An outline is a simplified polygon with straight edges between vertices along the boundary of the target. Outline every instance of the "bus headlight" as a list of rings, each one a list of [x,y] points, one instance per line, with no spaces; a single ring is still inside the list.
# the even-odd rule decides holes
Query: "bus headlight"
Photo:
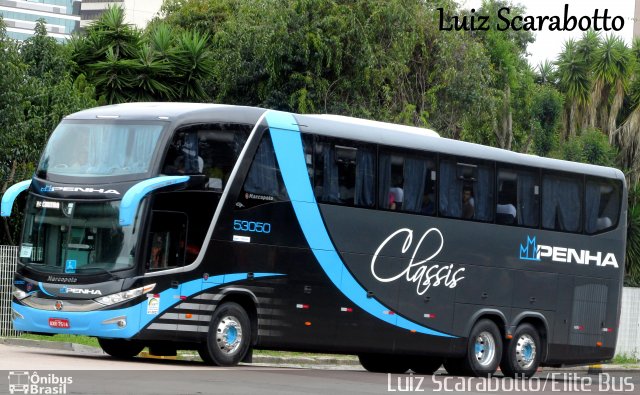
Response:
[[[24,291],[17,288],[18,287],[13,286],[12,295],[14,297],[18,300],[21,300],[27,297],[28,295],[28,293]]]
[[[151,284],[146,286],[113,294],[104,296],[94,299],[96,301],[104,305],[108,306],[126,301],[134,298],[149,292],[154,289],[156,284]]]

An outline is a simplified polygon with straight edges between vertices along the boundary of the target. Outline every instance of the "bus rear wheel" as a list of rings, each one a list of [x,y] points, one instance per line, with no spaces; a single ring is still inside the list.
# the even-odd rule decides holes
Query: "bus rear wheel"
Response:
[[[506,346],[500,365],[502,371],[505,376],[512,377],[524,377],[531,378],[536,372],[540,361],[541,345],[540,338],[537,331],[532,325],[526,323],[519,326],[514,333],[512,338]]]
[[[502,354],[502,341],[500,331],[494,322],[488,319],[484,319],[477,322],[473,327],[469,336],[466,355],[462,358],[445,360],[445,368],[449,374],[456,375],[479,377],[485,377],[490,376],[497,370]]]
[[[361,364],[367,371],[377,373],[394,373],[401,374],[406,372],[409,368],[407,359],[400,356],[377,354],[360,354],[358,357]]]
[[[205,363],[220,366],[235,366],[244,358],[250,348],[251,336],[251,323],[248,315],[242,306],[233,302],[226,302],[221,305],[214,311],[205,343],[199,347],[198,352]]]
[[[98,338],[98,342],[103,351],[107,354],[115,358],[122,359],[130,359],[138,355],[145,347],[142,343],[132,340]]]

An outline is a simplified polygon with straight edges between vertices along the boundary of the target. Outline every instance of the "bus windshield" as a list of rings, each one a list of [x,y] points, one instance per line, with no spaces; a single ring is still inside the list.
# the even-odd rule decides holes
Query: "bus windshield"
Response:
[[[130,175],[147,173],[159,138],[165,125],[161,122],[149,123],[93,121],[72,121],[68,120],[60,123],[52,135],[46,147],[39,164],[37,172],[38,176],[44,178],[48,174],[68,176],[97,177]]]
[[[23,235],[19,256],[20,262],[39,271],[50,273],[86,274],[126,269],[133,267],[138,225],[123,227],[119,226],[119,201],[102,202],[77,202],[46,200],[33,195],[28,198]]]

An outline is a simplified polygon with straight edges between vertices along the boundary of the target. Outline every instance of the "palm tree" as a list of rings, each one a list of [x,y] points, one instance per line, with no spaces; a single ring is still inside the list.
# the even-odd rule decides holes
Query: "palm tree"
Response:
[[[577,43],[577,52],[587,66],[591,69],[595,60],[596,50],[601,46],[601,38],[599,33],[592,30],[586,31]],[[589,128],[595,128],[596,113],[593,106],[587,105],[591,103],[600,101],[600,91],[596,89],[592,89],[591,92],[585,111],[581,114],[581,118],[580,122],[582,130]],[[593,79],[592,72],[589,72],[589,78]]]
[[[538,64],[537,69],[535,74],[536,78],[536,82],[540,84],[552,84],[556,83],[557,79],[557,74],[553,62],[548,60],[543,61]]]
[[[634,59],[633,72],[630,78],[629,99],[631,110],[629,114],[621,125],[617,128],[613,134],[613,141],[620,151],[620,163],[621,167],[627,170],[630,183],[635,184],[639,181],[640,177],[640,38],[636,38],[633,42],[631,52]]]
[[[613,142],[613,134],[616,128],[616,122],[618,114],[622,106],[634,62],[632,53],[621,38],[617,36],[609,35],[595,51],[593,63],[594,84],[592,98],[589,108],[589,114],[599,114],[596,126],[609,136],[611,142]]]
[[[582,55],[580,55],[578,46],[575,40],[570,39],[565,42],[563,50],[558,57],[556,63],[560,87],[566,95],[564,138],[576,136],[576,127],[589,101],[589,97],[591,86],[589,75],[589,66]]]
[[[188,100],[203,101],[209,98],[203,88],[202,82],[212,77],[214,72],[214,62],[207,45],[208,39],[208,35],[195,32],[185,32],[180,37],[178,41],[176,51],[172,59],[179,88],[178,97],[182,100]]]

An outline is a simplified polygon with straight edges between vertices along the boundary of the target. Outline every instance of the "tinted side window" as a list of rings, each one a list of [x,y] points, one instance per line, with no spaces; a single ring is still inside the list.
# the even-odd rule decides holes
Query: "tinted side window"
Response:
[[[175,134],[166,156],[162,172],[169,175],[182,174],[192,175],[201,174],[208,176],[206,188],[216,191],[221,191],[225,187],[231,172],[246,141],[251,128],[247,125],[233,124],[221,124],[202,124],[185,127],[178,130]]]
[[[367,207],[375,207],[375,177],[376,151],[373,145],[338,139],[318,138],[315,143],[314,152],[315,161],[314,168],[314,192],[318,202],[343,204],[348,206]]]
[[[446,157],[442,156],[440,160],[440,175],[439,204],[441,216],[489,222],[493,221],[493,217],[495,201],[494,196],[494,169],[492,165],[480,161],[463,158]]]
[[[538,227],[539,218],[539,178],[537,172],[529,171],[520,169],[504,168],[498,168],[497,187],[496,223],[501,224],[526,226],[531,227]]]
[[[287,200],[288,196],[277,161],[270,135],[266,132],[258,147],[243,186],[242,192],[238,200],[246,207],[250,207],[262,203],[277,201]]]
[[[379,155],[378,166],[378,197],[379,207],[385,209],[417,213],[428,215],[435,215],[435,176],[436,166],[435,157],[427,154],[419,155],[407,152],[394,152],[387,150],[382,150]]]
[[[577,176],[565,175],[543,174],[542,193],[542,226],[546,229],[571,232],[580,232],[582,220],[582,193],[583,185],[582,178]]]
[[[151,270],[159,270],[182,266],[185,262],[185,247],[187,244],[187,228],[188,222],[187,215],[182,212],[164,211],[154,210],[152,214],[151,228],[149,236],[150,240],[150,245],[149,258],[147,264],[147,268]],[[190,264],[195,258],[197,252],[188,261]]]
[[[621,184],[619,181],[600,179],[587,179],[586,184],[585,214],[586,212],[585,230],[588,234],[592,234],[613,228],[617,226],[619,215],[620,217],[621,191]]]

